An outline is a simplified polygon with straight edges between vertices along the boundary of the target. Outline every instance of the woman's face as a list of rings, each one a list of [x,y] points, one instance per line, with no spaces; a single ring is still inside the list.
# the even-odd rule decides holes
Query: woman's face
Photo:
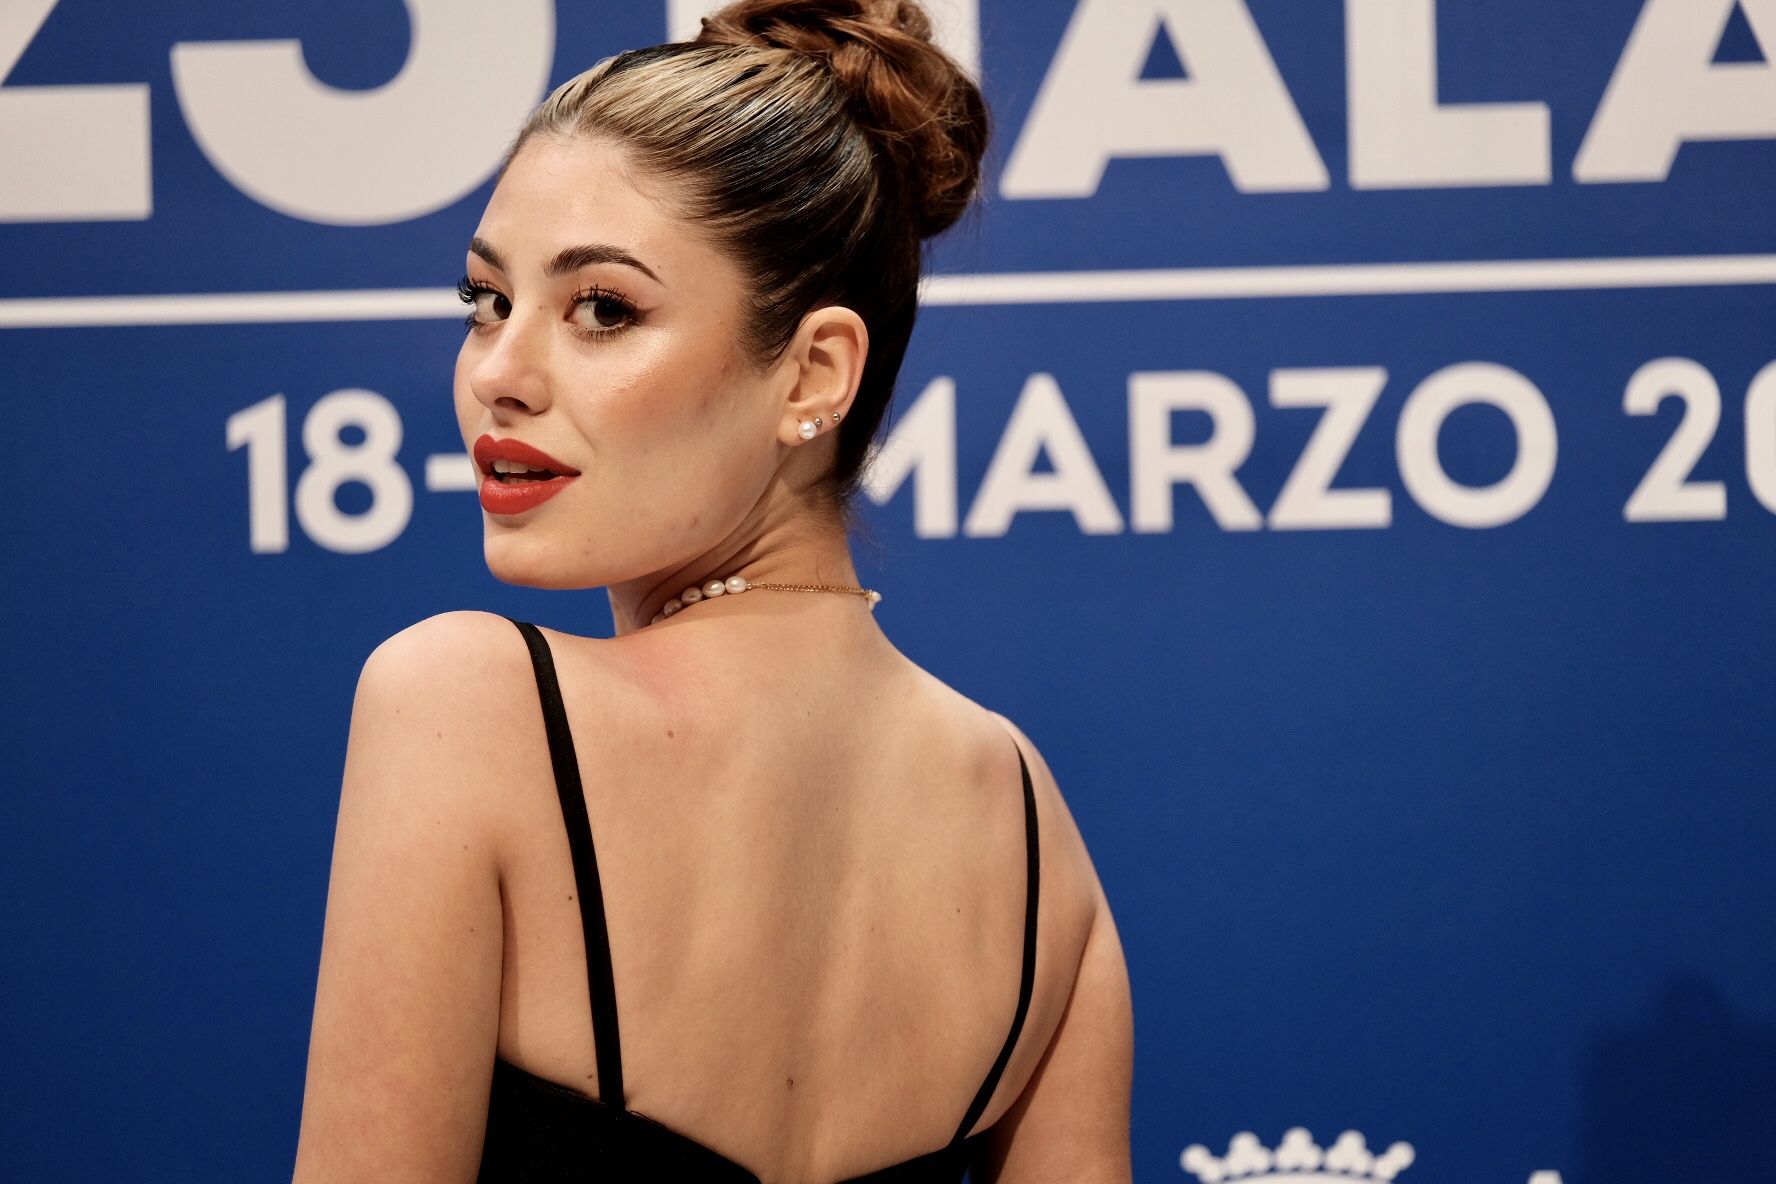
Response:
[[[727,537],[759,499],[793,437],[794,419],[784,414],[785,376],[750,365],[740,345],[742,278],[734,264],[689,224],[642,190],[621,151],[607,140],[537,136],[518,153],[496,188],[471,244],[466,271],[474,318],[460,350],[454,384],[458,424],[481,477],[486,561],[497,579],[550,589],[606,586],[672,569]],[[550,458],[543,467],[569,474],[536,484],[491,473],[491,459],[524,444]],[[644,188],[668,193],[649,177]]]

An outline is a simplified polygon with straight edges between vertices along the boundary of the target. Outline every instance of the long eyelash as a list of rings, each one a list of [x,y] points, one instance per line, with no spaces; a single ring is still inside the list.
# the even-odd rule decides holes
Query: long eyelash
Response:
[[[484,292],[496,292],[491,286],[473,279],[465,273],[457,283],[456,290],[460,300],[465,304],[474,305],[477,294]],[[473,330],[478,323],[472,310],[464,320],[464,330]]]
[[[617,304],[623,311],[624,323],[617,328],[587,329],[577,325],[572,326],[575,333],[584,339],[608,339],[619,335],[635,325],[638,321],[636,305],[620,292],[600,286],[594,285],[575,294],[572,301],[577,306],[598,301],[606,301]]]
[[[574,294],[573,302],[576,306],[597,301],[606,301],[617,304],[623,311],[625,322],[620,327],[594,330],[573,326],[575,332],[585,339],[614,337],[637,323],[637,308],[629,298],[614,290],[595,285]],[[473,305],[478,294],[499,292],[494,287],[464,274],[456,285],[457,296],[465,304]],[[464,320],[465,330],[473,330],[479,323],[472,310]]]

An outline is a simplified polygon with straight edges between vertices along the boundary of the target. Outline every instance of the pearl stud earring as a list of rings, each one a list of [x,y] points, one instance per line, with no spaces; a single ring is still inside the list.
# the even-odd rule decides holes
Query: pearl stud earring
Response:
[[[818,429],[814,421],[807,419],[802,419],[799,424],[798,431],[800,436],[804,439],[812,439],[816,434]]]

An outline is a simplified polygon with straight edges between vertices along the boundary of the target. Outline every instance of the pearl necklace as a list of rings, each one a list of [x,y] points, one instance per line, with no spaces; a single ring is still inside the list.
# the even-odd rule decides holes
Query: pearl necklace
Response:
[[[877,591],[860,587],[817,584],[797,584],[750,581],[738,574],[723,579],[715,578],[700,586],[691,584],[678,595],[668,600],[653,617],[650,624],[657,623],[694,603],[728,594],[738,594],[752,589],[835,592],[861,596],[866,599],[872,612],[882,597]]]

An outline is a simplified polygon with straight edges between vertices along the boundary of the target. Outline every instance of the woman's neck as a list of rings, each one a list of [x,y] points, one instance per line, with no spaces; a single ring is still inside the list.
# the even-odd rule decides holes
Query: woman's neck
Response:
[[[749,581],[856,586],[859,581],[843,526],[831,516],[805,512],[764,524],[743,524],[728,539],[668,571],[607,587],[616,635],[621,636],[648,626],[668,602],[690,587],[738,575]],[[858,608],[868,611],[860,596]]]

